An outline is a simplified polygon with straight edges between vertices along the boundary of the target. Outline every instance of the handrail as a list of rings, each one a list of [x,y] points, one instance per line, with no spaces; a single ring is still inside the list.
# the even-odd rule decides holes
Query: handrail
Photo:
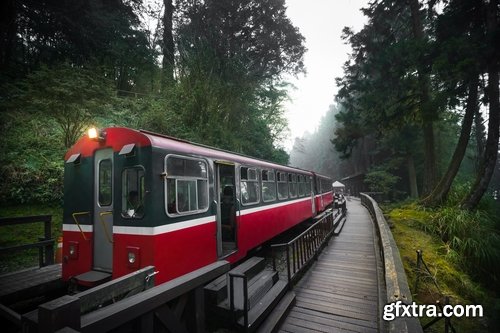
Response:
[[[111,215],[114,213],[111,211],[105,211],[99,213],[99,218],[102,226],[104,230],[105,235],[109,243],[113,244],[113,240],[109,234],[108,230],[107,230],[103,216],[107,215]]]
[[[385,284],[387,296],[384,304],[392,303],[398,301],[408,304],[412,302],[412,296],[410,291],[402,262],[400,257],[398,248],[381,210],[375,200],[365,193],[360,193],[361,202],[368,210],[372,216],[378,235],[380,250],[384,266],[384,270]],[[401,317],[389,322],[389,332],[423,332],[417,317]]]
[[[333,233],[337,224],[335,221],[338,216],[344,214],[344,211],[338,210],[336,214],[334,215],[333,211],[328,211],[316,222],[299,235],[290,241],[286,243],[275,244],[271,245],[273,253],[273,269],[276,270],[276,251],[279,249],[285,248],[286,254],[287,276],[289,285],[291,281],[293,281],[304,268],[317,256],[319,249],[323,247]]]
[[[86,211],[88,212],[76,212],[72,214],[73,219],[75,222],[75,223],[79,229],[82,236],[85,241],[87,241],[87,239],[76,217],[76,216],[85,215],[87,214],[90,215],[90,211]]]
[[[0,253],[35,248],[39,248],[39,266],[41,267],[54,264],[54,239],[51,234],[52,216],[50,215],[42,215],[38,216],[13,217],[5,218],[0,218],[0,226],[34,223],[44,222],[44,238],[40,237],[37,242],[33,243],[8,247],[0,248]]]

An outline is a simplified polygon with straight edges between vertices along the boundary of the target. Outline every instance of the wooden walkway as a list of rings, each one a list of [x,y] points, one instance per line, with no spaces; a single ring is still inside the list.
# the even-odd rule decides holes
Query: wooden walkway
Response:
[[[0,303],[4,304],[4,305],[13,303],[20,300],[23,300],[27,297],[44,295],[62,288],[64,284],[61,279],[61,263],[40,268],[31,268],[20,271],[5,274],[0,276]]]
[[[353,199],[347,202],[348,213],[346,223],[340,235],[332,238],[318,259],[294,288],[297,297],[296,302],[281,326],[279,332],[379,332],[379,299],[385,299],[385,295],[378,295],[385,290],[379,291],[379,272],[382,272],[382,264],[375,252],[375,230],[369,213],[361,204],[359,200]]]

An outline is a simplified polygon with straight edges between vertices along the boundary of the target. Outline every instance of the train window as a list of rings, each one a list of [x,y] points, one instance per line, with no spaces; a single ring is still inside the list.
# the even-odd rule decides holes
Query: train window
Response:
[[[126,218],[141,218],[144,214],[144,196],[145,192],[144,185],[144,169],[141,167],[126,168],[122,173],[122,216]]]
[[[264,202],[268,202],[276,200],[276,192],[275,175],[273,171],[271,170],[262,170],[261,176],[262,178],[262,194],[263,200]]]
[[[277,174],[278,186],[278,198],[281,200],[287,199],[288,197],[288,185],[287,180],[286,173],[282,172],[278,172]]]
[[[294,198],[297,197],[297,178],[295,174],[288,174],[289,186],[289,190],[290,198]]]
[[[305,183],[304,176],[302,175],[298,175],[298,195],[299,197],[303,197],[305,192]]]
[[[306,176],[305,179],[305,195],[307,196],[311,195],[311,177]]]
[[[205,161],[198,159],[170,155],[166,157],[166,170],[167,178],[165,184],[165,190],[167,214],[172,215],[185,214],[193,214],[203,212],[208,209],[208,178],[207,165]]]
[[[100,206],[110,206],[112,202],[112,163],[111,159],[104,159],[99,162],[99,178],[98,182],[99,186],[98,199]]]
[[[330,191],[331,191],[331,183],[326,179],[321,179],[321,191],[322,193],[326,193]]]
[[[257,175],[257,171],[255,168],[241,167],[240,169],[241,187],[241,201],[243,205],[254,204],[260,202],[259,189],[259,185]]]

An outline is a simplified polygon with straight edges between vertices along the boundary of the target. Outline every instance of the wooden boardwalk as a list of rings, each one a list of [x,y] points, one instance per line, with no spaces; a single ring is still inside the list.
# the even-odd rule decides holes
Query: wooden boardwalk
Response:
[[[375,252],[375,230],[369,213],[361,204],[359,200],[354,199],[347,202],[348,213],[346,223],[340,235],[332,238],[318,259],[294,288],[297,297],[296,302],[281,326],[278,332],[379,332],[379,299],[385,299],[384,290],[379,291],[379,274],[382,270],[382,264]]]
[[[5,274],[0,276],[0,303],[4,304],[9,304],[20,300],[24,300],[27,297],[44,295],[62,288],[64,284],[61,279],[61,263],[40,268],[31,268],[20,271]]]

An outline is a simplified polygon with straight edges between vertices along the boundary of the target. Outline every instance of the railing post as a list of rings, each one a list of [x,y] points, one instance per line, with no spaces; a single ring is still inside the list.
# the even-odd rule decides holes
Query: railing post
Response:
[[[288,283],[291,284],[291,271],[290,254],[290,249],[289,251],[290,246],[288,244],[286,247],[287,265],[287,273]]]
[[[53,243],[45,246],[45,259],[44,264],[46,265],[50,265],[54,264],[54,245]],[[49,240],[52,238],[51,231],[51,224],[52,216],[48,216],[47,220],[44,221],[44,232],[45,240]]]
[[[271,247],[272,255],[271,253],[272,257],[273,270],[276,271],[276,251],[274,247]]]
[[[248,329],[248,287],[248,283],[246,275],[243,278],[243,287],[244,307],[244,319],[245,333]]]
[[[422,258],[422,250],[416,250],[417,256],[416,270],[416,274],[414,290],[415,294],[418,294],[418,286],[420,275],[421,264]]]
[[[72,296],[66,295],[54,300],[43,304],[38,307],[38,324],[39,332],[43,333],[54,332],[67,326],[76,330],[80,329],[81,322],[80,311],[80,302],[79,298]]]

